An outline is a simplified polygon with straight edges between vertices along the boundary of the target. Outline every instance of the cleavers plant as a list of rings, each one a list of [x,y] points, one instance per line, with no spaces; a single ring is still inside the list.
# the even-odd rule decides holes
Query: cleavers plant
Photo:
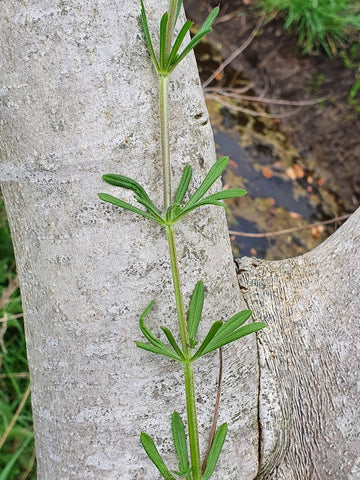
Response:
[[[159,91],[161,126],[161,150],[162,154],[164,210],[159,210],[152,201],[142,186],[134,180],[117,174],[107,174],[102,177],[109,184],[134,191],[138,207],[105,193],[99,193],[100,199],[144,217],[161,225],[164,229],[167,236],[181,343],[177,342],[173,333],[167,328],[161,327],[167,342],[156,337],[146,326],[145,319],[155,301],[151,301],[140,317],[140,329],[147,342],[135,342],[138,347],[153,353],[165,356],[182,364],[184,374],[188,435],[186,435],[184,423],[177,411],[173,413],[171,424],[175,451],[179,461],[178,470],[171,473],[165,464],[152,439],[147,433],[141,433],[140,440],[147,454],[165,480],[175,480],[176,476],[189,480],[208,480],[214,472],[227,432],[227,423],[222,424],[216,431],[203,470],[201,466],[196,406],[193,364],[196,360],[244,336],[261,329],[265,326],[262,322],[243,325],[251,315],[251,311],[240,311],[225,322],[217,321],[211,326],[208,333],[201,342],[196,338],[203,308],[204,296],[204,287],[202,281],[196,282],[186,314],[180,280],[174,229],[175,224],[192,211],[204,205],[225,206],[222,200],[241,196],[247,193],[242,189],[230,189],[207,195],[209,190],[223,172],[228,162],[227,156],[219,159],[211,168],[201,184],[192,195],[188,194],[192,173],[191,166],[186,166],[172,200],[169,139],[168,102],[168,83],[171,72],[211,29],[213,23],[219,11],[218,7],[213,10],[197,33],[182,50],[182,44],[193,23],[187,20],[173,41],[174,28],[180,12],[182,0],[169,0],[168,11],[161,17],[159,56],[155,54],[143,2],[141,1],[141,22],[147,47],[159,78]],[[190,458],[187,452],[189,443]]]

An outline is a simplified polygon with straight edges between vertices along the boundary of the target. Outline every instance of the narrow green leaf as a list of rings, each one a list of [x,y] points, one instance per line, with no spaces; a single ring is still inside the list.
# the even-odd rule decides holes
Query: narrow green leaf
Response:
[[[153,299],[145,309],[140,317],[140,321],[139,322],[141,331],[147,340],[153,345],[159,348],[161,348],[165,347],[165,344],[154,336],[151,332],[146,326],[144,322],[145,319],[148,313],[151,309],[153,306],[155,302]]]
[[[227,424],[225,423],[218,428],[214,436],[210,451],[207,459],[206,468],[200,480],[208,480],[213,473],[215,469],[221,452],[224,444],[227,432]]]
[[[177,63],[176,60],[178,51],[187,33],[191,28],[193,26],[193,22],[187,20],[185,23],[177,36],[173,46],[170,53],[167,63],[167,68],[170,70],[173,62]]]
[[[136,346],[141,349],[157,354],[164,356],[182,363],[182,359],[177,356],[170,348],[165,345],[157,347],[157,346],[137,341],[135,341]]]
[[[180,415],[175,411],[172,416],[171,423],[173,439],[174,444],[176,453],[179,460],[179,474],[183,475],[187,472],[189,472],[190,467],[188,454],[188,450],[185,429],[184,424]]]
[[[184,207],[184,209],[190,207],[199,201],[211,187],[215,182],[219,178],[226,167],[228,163],[229,159],[228,157],[223,157],[217,161],[211,168],[205,178],[201,184]]]
[[[238,312],[225,322],[223,324],[221,331],[221,335],[227,335],[236,329],[242,326],[250,317],[252,313],[252,311],[248,310],[244,310],[239,312]]]
[[[160,52],[159,56],[160,64],[160,71],[164,71],[166,67],[166,46],[167,30],[168,18],[168,14],[169,13],[165,12],[162,17],[160,23]]]
[[[152,213],[155,218],[156,218],[158,223],[162,225],[164,224],[164,219],[162,218],[160,213],[153,204],[153,203],[141,198],[137,196],[135,196],[136,200],[142,205],[151,213]]]
[[[19,448],[19,445],[12,455],[0,474],[0,480],[9,480],[11,471],[16,464],[23,451],[27,446],[33,439],[33,434],[32,432],[27,435],[27,437]],[[15,478],[13,477],[11,476],[11,478]]]
[[[186,206],[182,208],[178,215],[173,219],[173,223],[175,223],[188,214],[199,207],[206,205],[213,205],[224,208],[227,206],[222,202],[218,201],[213,200],[215,201],[209,202],[202,201],[194,204],[189,207]]]
[[[178,19],[182,3],[182,0],[178,0],[177,3],[177,5],[176,12],[174,25],[175,25]]]
[[[153,216],[135,207],[128,203],[116,198],[111,195],[104,193],[99,193],[98,195],[100,199],[104,201],[112,204],[119,207],[133,212],[149,219],[158,223],[158,219]]]
[[[152,203],[148,195],[142,186],[137,182],[131,178],[116,174],[106,174],[101,178],[108,183],[114,186],[124,188],[132,191],[139,197],[148,201]]]
[[[184,169],[178,188],[177,188],[174,200],[174,204],[178,204],[181,205],[188,189],[192,176],[192,169],[188,164]]]
[[[171,67],[171,72],[175,67],[175,66],[179,64],[182,60],[201,40],[201,39],[211,31],[211,27],[215,19],[219,12],[219,7],[215,7],[212,11],[207,18],[196,35],[192,39],[182,52],[181,54],[176,57],[176,61],[174,61]]]
[[[170,344],[173,348],[176,353],[181,360],[185,360],[183,353],[179,347],[173,335],[169,329],[165,327],[160,327],[166,336]]]
[[[203,281],[198,281],[193,291],[190,301],[189,305],[188,318],[188,329],[190,345],[191,349],[195,347],[195,339],[197,334],[198,328],[201,318],[203,308],[204,300],[204,290]]]
[[[198,203],[201,203],[207,201],[211,201],[215,200],[215,201],[233,198],[237,198],[246,195],[246,190],[242,189],[228,189],[217,193],[210,195]]]
[[[181,211],[182,210],[180,205],[178,204],[172,203],[168,208],[166,212],[165,218],[167,225],[175,223],[175,220],[179,215]]]
[[[258,331],[265,327],[267,325],[261,322],[257,322],[245,326],[240,328],[236,330],[230,334],[224,337],[220,333],[220,335],[213,338],[204,349],[201,355],[201,357],[217,349],[235,341],[245,336]]]
[[[166,466],[152,439],[148,434],[142,432],[140,436],[140,440],[143,447],[148,456],[160,473],[165,479],[171,480],[175,480]]]
[[[149,52],[157,72],[159,72],[159,66],[154,50],[149,30],[148,25],[145,8],[143,2],[143,0],[139,0],[141,1],[141,23],[146,43]]]
[[[223,322],[221,321],[217,321],[211,326],[209,331],[207,335],[198,349],[191,359],[193,361],[194,361],[204,355],[203,351],[204,352],[206,348],[209,343],[214,337],[223,324]]]

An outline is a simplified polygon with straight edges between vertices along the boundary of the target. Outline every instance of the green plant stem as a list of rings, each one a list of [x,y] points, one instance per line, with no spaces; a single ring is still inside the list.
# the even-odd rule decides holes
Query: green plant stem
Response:
[[[181,339],[183,351],[187,360],[184,364],[184,369],[185,391],[188,423],[190,452],[193,480],[201,480],[201,467],[197,418],[194,379],[193,364],[190,362],[191,352],[189,345],[189,339],[187,327],[187,323],[181,286],[176,250],[174,230],[173,225],[168,225],[166,229],[170,255],[172,275],[178,316]]]
[[[171,203],[171,177],[170,162],[169,139],[169,127],[168,104],[168,84],[169,76],[159,76],[159,91],[160,103],[161,137],[162,167],[163,165],[163,186],[164,206],[165,212]]]

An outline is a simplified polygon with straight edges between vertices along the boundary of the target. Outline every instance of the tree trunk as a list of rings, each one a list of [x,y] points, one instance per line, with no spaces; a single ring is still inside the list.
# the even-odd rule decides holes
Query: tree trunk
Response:
[[[101,175],[110,172],[124,174],[140,181],[155,199],[162,197],[157,80],[145,46],[139,22],[139,0],[106,1],[39,0],[35,2],[3,0],[0,4],[2,92],[0,177],[14,243],[23,301],[31,384],[39,480],[154,480],[156,473],[139,444],[139,433],[145,431],[152,435],[170,463],[176,468],[170,445],[170,417],[173,410],[183,411],[184,399],[181,368],[169,361],[137,349],[134,342],[141,339],[138,323],[139,315],[152,299],[156,297],[156,306],[149,318],[150,326],[177,324],[167,247],[163,231],[145,220],[100,202],[96,192],[106,191],[132,202],[129,192],[121,192],[102,182]],[[188,298],[196,282],[202,278],[206,287],[204,332],[213,320],[225,319],[246,305],[240,300],[231,253],[224,213],[213,207],[191,215],[177,230],[183,287]],[[220,421],[229,420],[230,431],[220,469],[214,478],[254,478],[258,467],[258,368],[255,335],[225,351],[225,390]],[[170,99],[174,184],[178,181],[182,169],[188,163],[194,168],[194,182],[197,186],[215,159],[214,144],[194,59],[190,55],[174,73],[170,86]],[[208,356],[197,368],[201,445],[204,450],[216,394],[217,356]],[[160,15],[167,7],[167,0],[146,0],[151,32],[157,32]]]
[[[0,175],[13,237],[22,292],[31,380],[39,480],[113,480],[155,479],[156,473],[138,443],[141,430],[153,435],[169,462],[176,468],[171,450],[169,418],[174,409],[184,411],[180,368],[172,363],[136,349],[134,341],[140,339],[138,316],[154,297],[157,305],[148,322],[155,329],[157,324],[174,325],[176,318],[166,242],[160,227],[99,202],[97,192],[120,193],[100,180],[103,173],[121,173],[141,181],[154,199],[162,196],[157,81],[139,28],[139,5],[137,0],[99,1],[40,0],[27,3],[7,0],[0,2],[2,94]],[[220,421],[229,420],[231,430],[215,479],[355,480],[359,478],[359,392],[357,388],[359,335],[359,211],[333,237],[309,254],[290,260],[269,263],[247,258],[238,263],[240,285],[245,301],[240,298],[233,267],[224,213],[212,207],[190,216],[177,231],[183,286],[188,298],[196,281],[203,278],[207,290],[203,331],[214,319],[225,318],[248,304],[257,320],[266,320],[269,326],[260,336],[257,349],[254,335],[225,350],[224,387]],[[174,184],[185,164],[192,164],[197,185],[215,159],[212,135],[193,57],[189,57],[175,72],[170,87]],[[216,356],[199,363],[197,378],[203,380],[198,389],[200,426],[209,424],[215,399],[217,368]],[[146,0],[151,32],[157,31],[160,14],[167,8],[167,1]],[[203,451],[208,428],[204,426],[201,439]],[[131,201],[131,195],[121,191],[122,198]]]
[[[326,480],[356,480],[360,478],[360,392],[359,388],[360,310],[359,292],[360,288],[360,208],[343,226],[324,243],[306,255],[282,261],[268,262],[247,258],[237,261],[239,283],[246,302],[257,320],[265,321],[269,326],[259,334],[258,346],[260,371],[259,425],[261,434],[260,465],[258,479],[295,480],[313,479]]]

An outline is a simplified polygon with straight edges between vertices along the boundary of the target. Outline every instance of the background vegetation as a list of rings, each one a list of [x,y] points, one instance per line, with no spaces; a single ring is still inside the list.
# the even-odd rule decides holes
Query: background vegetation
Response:
[[[259,0],[258,3],[262,8],[263,12],[272,18],[275,16],[281,16],[284,20],[284,28],[295,32],[298,38],[299,47],[306,53],[317,50],[321,47],[331,56],[336,54],[338,46],[343,44],[352,32],[360,30],[360,4],[359,0]]]
[[[0,192],[0,480],[36,480],[36,473],[28,372],[20,293],[17,280],[13,250],[2,198]],[[360,28],[360,1],[356,0],[254,0],[254,5],[259,6],[269,19],[276,17],[283,19],[284,28],[297,34],[299,48],[305,53],[326,51],[328,55],[332,56],[338,53],[342,59],[346,68],[359,72],[359,42],[353,43],[350,49],[343,49],[342,45],[352,38],[353,32],[358,35]],[[348,102],[360,111],[358,96],[360,89],[360,79],[358,75],[348,97]]]
[[[36,480],[35,461],[29,383],[25,341],[20,293],[16,273],[13,249],[2,198],[0,193],[0,480]]]

